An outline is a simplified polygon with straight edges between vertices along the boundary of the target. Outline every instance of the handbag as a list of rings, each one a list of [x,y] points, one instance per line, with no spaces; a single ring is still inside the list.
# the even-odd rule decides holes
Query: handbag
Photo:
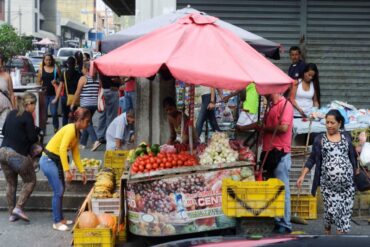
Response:
[[[362,168],[362,163],[360,159],[360,161],[359,167],[360,171],[359,174],[355,174],[354,179],[355,185],[358,191],[362,192],[370,190],[370,178],[367,172],[363,166]]]
[[[103,89],[104,88],[100,87],[98,93],[98,112],[103,112],[105,109],[105,98],[103,93]]]
[[[72,105],[74,98],[74,94],[70,94],[68,91],[68,86],[66,76],[66,72],[64,72],[64,78],[66,91],[67,97],[67,101],[66,105],[68,106]],[[80,104],[79,103],[79,100],[77,100],[75,104],[76,105]]]

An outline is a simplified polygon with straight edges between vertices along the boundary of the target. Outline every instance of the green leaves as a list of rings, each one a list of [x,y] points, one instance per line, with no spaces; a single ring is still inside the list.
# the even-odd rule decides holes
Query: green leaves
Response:
[[[13,27],[7,24],[2,24],[4,25],[0,25],[0,52],[4,57],[4,62],[8,61],[10,58],[16,55],[20,55],[25,53],[25,52],[31,48],[31,46],[32,42],[30,38],[19,36],[18,35]]]

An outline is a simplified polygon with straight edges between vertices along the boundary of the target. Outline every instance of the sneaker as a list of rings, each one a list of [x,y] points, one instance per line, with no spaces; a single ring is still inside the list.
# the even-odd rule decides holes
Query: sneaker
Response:
[[[12,216],[13,215],[27,222],[29,222],[30,221],[28,217],[26,215],[22,210],[18,208],[14,208],[12,212]]]
[[[85,145],[81,145],[80,143],[79,148],[82,150],[86,149],[86,146]]]
[[[291,229],[287,228],[288,227],[280,226],[276,225],[274,228],[273,233],[278,234],[290,234],[292,232]]]
[[[15,215],[10,215],[9,218],[9,222],[14,222],[20,219],[19,218],[19,217]]]
[[[64,219],[60,222],[66,225],[72,225],[73,223],[73,221],[71,220],[66,220]]]
[[[97,141],[93,144],[93,148],[92,146],[91,151],[95,151],[103,144],[99,141]]]
[[[54,230],[63,231],[67,231],[69,230],[68,226],[60,222],[61,223],[53,224],[53,228]]]

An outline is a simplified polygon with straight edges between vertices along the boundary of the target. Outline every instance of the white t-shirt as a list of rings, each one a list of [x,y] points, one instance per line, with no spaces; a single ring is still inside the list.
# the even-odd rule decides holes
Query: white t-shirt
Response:
[[[302,79],[298,80],[298,85],[295,99],[298,105],[303,111],[307,116],[311,113],[313,106],[313,105],[314,87],[313,82],[310,82],[310,86],[309,91],[307,91],[303,90],[302,83]],[[294,116],[301,117],[301,115],[295,108],[294,111]]]
[[[115,140],[118,139],[122,140],[124,143],[128,138],[129,134],[127,118],[126,117],[126,113],[122,113],[122,114],[118,116],[112,121],[107,129],[106,134],[106,150],[114,150],[116,146],[115,144]]]

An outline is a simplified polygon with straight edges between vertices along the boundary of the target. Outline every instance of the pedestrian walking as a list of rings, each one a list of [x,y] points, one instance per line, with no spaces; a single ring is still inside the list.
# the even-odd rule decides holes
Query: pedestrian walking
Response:
[[[76,68],[76,61],[74,57],[71,56],[67,58],[66,64],[67,68],[62,74],[61,82],[59,86],[60,87],[57,93],[56,98],[61,98],[62,118],[62,125],[64,126],[68,123],[69,119],[69,115],[71,111],[70,105],[73,103],[73,98],[71,99],[75,93],[77,89],[78,82],[82,75],[82,74],[77,71]]]
[[[263,146],[260,160],[264,160],[265,156],[267,155],[264,168],[267,170],[266,178],[275,177],[281,180],[285,186],[285,195],[284,218],[276,218],[274,232],[279,233],[290,233],[292,228],[291,221],[291,206],[289,180],[289,173],[291,166],[291,149],[293,120],[293,106],[286,98],[279,94],[266,95],[270,105],[270,107],[264,120],[264,127],[259,129],[263,131]]]
[[[46,120],[48,116],[48,109],[50,104],[50,113],[51,113],[54,130],[54,134],[58,131],[59,127],[58,108],[58,100],[56,96],[58,90],[61,74],[59,68],[56,64],[54,58],[51,54],[46,54],[43,58],[41,65],[41,69],[39,70],[37,78],[37,82],[43,86],[46,90],[45,95],[45,102],[46,110],[45,108]],[[46,133],[46,130],[43,131]]]
[[[89,75],[90,65],[91,63],[87,62],[83,64],[82,72],[83,76],[79,80],[78,84],[77,89],[74,96],[73,102],[70,107],[71,110],[73,110],[78,98],[80,102],[80,106],[85,108],[89,110],[91,118],[89,126],[85,129],[83,131],[80,142],[82,149],[86,149],[87,144],[89,136],[93,145],[98,139],[92,122],[92,118],[97,109],[98,97],[99,86],[99,82]]]
[[[91,151],[96,151],[102,144],[106,143],[106,137],[105,139],[107,129],[110,123],[116,118],[118,114],[119,102],[119,88],[121,83],[119,78],[114,78],[110,77],[100,74],[100,78],[101,90],[103,90],[103,94],[105,101],[105,110],[100,113],[99,118],[99,122],[97,131],[97,135],[98,139],[93,145]]]
[[[13,222],[19,219],[29,221],[28,217],[23,211],[26,203],[32,193],[36,183],[36,176],[32,160],[29,154],[32,145],[38,141],[38,135],[34,123],[33,114],[35,110],[36,96],[31,93],[25,93],[23,97],[18,97],[17,109],[11,111],[6,118],[3,128],[3,132],[4,138],[0,150],[0,159],[1,167],[4,173],[7,184],[6,194],[9,214],[9,221]],[[18,174],[22,179],[23,185],[17,201],[16,202],[16,197],[18,178]]]
[[[50,185],[53,191],[52,205],[53,225],[53,229],[61,231],[65,231],[69,230],[68,225],[72,224],[73,222],[64,218],[62,208],[63,195],[65,190],[65,181],[70,182],[72,178],[68,162],[68,150],[71,150],[73,160],[80,173],[82,174],[82,180],[83,184],[86,184],[86,175],[80,159],[79,142],[80,134],[80,130],[83,130],[87,128],[91,119],[91,114],[89,110],[85,108],[78,108],[74,113],[74,123],[68,124],[60,129],[50,140],[46,146],[43,154],[40,160],[40,166]]]
[[[13,85],[11,77],[7,71],[6,73],[5,67],[5,63],[4,58],[2,54],[0,54],[0,127],[1,129],[3,125],[8,114],[13,108],[15,106],[13,89]]]
[[[84,62],[84,57],[82,52],[80,51],[76,51],[78,52],[75,52],[74,56],[76,60],[76,68],[78,72],[82,73],[83,66]]]
[[[297,181],[297,187],[300,188],[304,180],[305,175],[315,166],[315,170],[311,193],[314,197],[316,195],[317,187],[320,186],[324,204],[324,231],[327,235],[331,234],[331,226],[335,225],[337,229],[337,234],[341,234],[349,232],[350,228],[350,224],[354,201],[355,188],[354,185],[354,175],[357,171],[357,162],[355,149],[352,143],[352,139],[350,134],[344,131],[344,118],[338,110],[330,110],[326,115],[326,133],[321,134],[316,137],[313,144],[311,153],[300,176]]]

